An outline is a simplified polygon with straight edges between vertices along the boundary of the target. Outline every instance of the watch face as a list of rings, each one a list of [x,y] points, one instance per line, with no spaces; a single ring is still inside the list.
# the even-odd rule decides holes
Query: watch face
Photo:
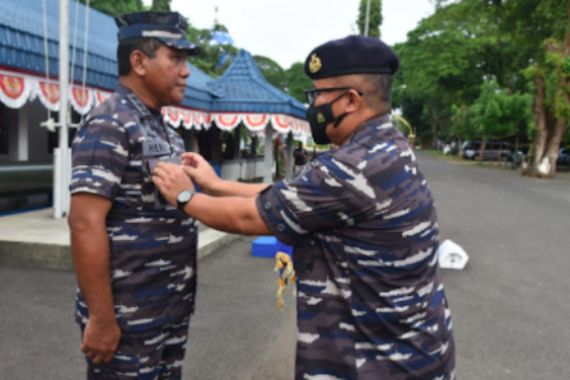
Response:
[[[185,203],[189,201],[192,195],[192,192],[188,190],[183,190],[185,191],[180,192],[177,198],[177,201],[180,203]]]

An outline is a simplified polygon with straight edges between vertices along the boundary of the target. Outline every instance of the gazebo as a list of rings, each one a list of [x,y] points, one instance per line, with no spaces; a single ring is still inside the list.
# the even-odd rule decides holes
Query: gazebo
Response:
[[[59,66],[59,0],[20,0],[14,2],[0,1],[0,165],[3,170],[26,170],[26,165],[51,171],[57,137],[54,129],[40,127],[41,123],[60,109]],[[191,75],[187,83],[184,99],[180,106],[163,108],[164,119],[174,127],[200,132],[209,130],[213,126],[223,131],[232,131],[242,125],[253,134],[266,134],[265,165],[257,165],[264,179],[271,181],[271,139],[275,131],[280,134],[300,137],[307,136],[310,132],[304,117],[304,106],[266,81],[249,53],[241,50],[224,75],[215,80],[189,63]],[[117,44],[117,28],[112,17],[70,0],[69,11],[69,97],[72,111],[72,122],[76,123],[94,107],[111,95],[117,80],[116,54]],[[222,174],[237,179],[232,160],[222,169]],[[180,131],[191,146],[194,133],[187,134]]]
[[[272,161],[272,138],[275,133],[300,139],[304,139],[310,132],[305,119],[305,107],[300,102],[276,88],[267,82],[250,53],[242,49],[223,75],[219,79],[209,82],[208,86],[214,96],[211,109],[213,116],[212,123],[221,130],[231,131],[239,127],[245,127],[250,133],[255,135],[260,134],[265,135],[264,182],[271,182]],[[291,138],[288,138],[288,155],[290,164],[292,151]],[[227,165],[225,170],[230,170],[231,166]],[[238,157],[240,163],[243,161]],[[288,164],[289,170],[292,166]]]

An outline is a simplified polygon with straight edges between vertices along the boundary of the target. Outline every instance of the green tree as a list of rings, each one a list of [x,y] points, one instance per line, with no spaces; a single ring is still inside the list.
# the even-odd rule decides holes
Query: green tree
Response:
[[[532,16],[533,21],[539,20],[543,22],[546,18],[551,22],[549,30],[549,38],[544,40],[534,56],[533,62],[525,71],[525,75],[529,79],[531,90],[534,94],[533,110],[534,114],[534,121],[531,127],[535,136],[530,156],[524,174],[549,178],[554,176],[556,169],[556,161],[561,143],[568,133],[568,126],[570,119],[570,0],[566,0],[564,10],[561,0],[546,0],[540,1],[520,0],[520,8],[524,5],[532,8],[536,14]],[[519,13],[521,9],[513,9]]]
[[[170,4],[171,0],[152,0],[152,4],[150,9],[154,11],[161,11],[170,12],[171,10]]]
[[[302,103],[306,103],[305,90],[312,87],[312,83],[310,79],[305,75],[304,68],[304,64],[300,62],[295,62],[290,68],[285,71],[285,79],[284,90],[291,96],[302,102]]]
[[[492,79],[484,82],[481,87],[481,92],[479,97],[470,108],[469,117],[469,123],[472,128],[469,132],[473,138],[473,131],[479,137],[484,140],[497,139],[503,139],[515,135],[520,125],[528,125],[531,118],[531,109],[532,97],[528,94],[517,93],[511,94],[506,90],[500,88],[496,80]]]
[[[401,62],[401,69],[394,83],[396,98],[403,110],[404,115],[417,129],[418,137],[423,145],[429,145],[431,140],[437,138],[446,139],[450,131],[453,104],[471,104],[479,95],[480,85],[485,73],[485,56],[486,48],[491,42],[484,32],[489,26],[490,22],[481,22],[485,17],[478,5],[470,2],[461,2],[440,8],[434,15],[421,21],[418,27],[408,34],[408,42],[394,46]]]
[[[529,134],[535,137],[529,173],[536,174],[539,167],[549,169],[539,175],[552,176],[559,145],[567,137],[570,103],[568,96],[568,58],[570,51],[570,0],[460,0],[455,2],[435,1],[436,13],[421,21],[417,28],[408,34],[408,41],[395,47],[401,59],[401,75],[395,79],[395,101],[403,110],[404,114],[418,129],[418,137],[444,138],[454,135],[490,134],[482,138],[492,138],[494,131],[483,129],[477,131],[474,123],[483,111],[490,118],[495,104],[491,102],[481,109],[481,86],[487,78],[494,78],[499,90],[507,94],[532,94],[534,98],[533,111],[534,117]],[[517,135],[528,128],[518,118]]]
[[[274,86],[280,89],[283,89],[285,85],[285,72],[281,66],[276,62],[270,58],[264,56],[257,55],[253,56],[253,57],[265,78],[266,80]]]
[[[90,7],[97,10],[112,16],[117,16],[122,14],[140,11],[146,10],[143,5],[142,0],[90,0]],[[85,4],[87,0],[80,0],[81,3]]]
[[[200,55],[189,57],[191,63],[206,73],[214,78],[220,76],[231,63],[233,58],[237,53],[238,49],[231,45],[211,44],[213,30],[228,32],[228,29],[222,24],[217,23],[212,30],[195,28],[189,20],[188,25],[187,36],[189,40],[196,44],[202,49]]]
[[[380,38],[380,28],[382,24],[383,20],[382,13],[382,0],[360,0],[359,13],[357,21],[358,28],[361,35],[365,35],[366,23],[366,18],[367,2],[370,1],[370,12],[368,26],[368,36]]]

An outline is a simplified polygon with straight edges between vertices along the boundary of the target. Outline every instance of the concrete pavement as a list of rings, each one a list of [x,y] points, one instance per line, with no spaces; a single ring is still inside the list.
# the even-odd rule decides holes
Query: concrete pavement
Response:
[[[0,217],[0,265],[8,265],[24,267],[55,269],[72,269],[72,263],[70,251],[70,236],[66,219],[53,219],[52,208]],[[198,252],[199,258],[205,257],[223,246],[236,239],[236,235],[229,234],[200,225],[199,231]]]
[[[515,171],[442,161],[418,152],[418,158],[436,199],[442,240],[448,238],[460,244],[471,256],[465,271],[444,271],[445,285],[452,311],[457,349],[457,374],[461,380],[532,380],[536,379],[565,380],[570,379],[570,332],[566,326],[570,313],[570,250],[570,173],[564,173],[551,181],[523,178]],[[191,324],[190,341],[185,374],[185,380],[277,380],[293,378],[293,354],[295,338],[294,307],[290,298],[285,312],[274,311],[275,277],[272,260],[252,258],[249,254],[250,240],[239,240],[200,261],[198,270],[199,288],[196,314]],[[80,379],[83,373],[83,362],[78,350],[79,334],[73,322],[73,291],[75,280],[72,272],[0,267],[0,379]]]
[[[218,252],[199,261],[198,280],[197,310],[191,321],[189,346],[185,362],[184,380],[255,380],[268,379],[283,380],[292,378],[294,345],[296,337],[294,313],[295,308],[291,290],[287,294],[285,311],[278,311],[275,307],[276,276],[273,270],[273,260],[250,257],[251,238],[243,238],[223,247]],[[73,273],[68,271],[0,266],[0,380],[75,380],[84,378],[85,365],[79,349],[80,333],[73,319],[75,278]]]
[[[460,379],[477,380],[527,379],[570,380],[570,331],[567,326],[570,313],[570,190],[570,173],[560,173],[553,181],[524,177],[514,170],[443,161],[419,153],[420,167],[425,174],[435,196],[442,239],[449,238],[461,245],[471,257],[465,272],[444,271],[444,280],[452,312],[457,349],[457,371]]]

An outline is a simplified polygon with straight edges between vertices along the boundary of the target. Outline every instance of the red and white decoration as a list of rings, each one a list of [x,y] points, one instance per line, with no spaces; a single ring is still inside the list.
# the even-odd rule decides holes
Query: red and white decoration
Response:
[[[24,76],[0,72],[0,100],[10,108],[21,108],[29,99],[32,93],[33,82],[28,78]]]
[[[206,130],[210,128],[210,116],[207,112],[176,107],[163,107],[162,112],[165,121],[175,128],[182,126],[186,129]]]
[[[93,91],[86,87],[76,86],[74,85],[69,88],[70,96],[70,102],[73,107],[79,114],[83,115],[89,112],[93,106]]]
[[[215,113],[178,107],[165,107],[162,111],[165,121],[175,128],[182,126],[186,129],[207,130],[213,125],[224,131],[231,131],[241,124],[245,126],[251,133],[262,134],[270,124],[277,133],[284,134],[292,132],[296,139],[311,135],[307,122],[287,115],[279,114],[251,113],[235,113],[229,112]],[[6,71],[0,71],[0,101],[11,108],[20,108],[37,97],[46,109],[57,112],[60,106],[60,91],[58,82],[39,77]],[[111,96],[111,92],[93,88],[74,85],[69,88],[69,97],[71,105],[75,111],[82,115],[86,114],[94,107],[100,104]]]
[[[111,96],[111,93],[98,90],[95,90],[94,93],[95,106],[97,106],[106,100]]]
[[[60,97],[60,92],[58,83],[40,79],[35,82],[35,95],[37,95],[41,103],[48,109],[55,112],[59,111]]]

